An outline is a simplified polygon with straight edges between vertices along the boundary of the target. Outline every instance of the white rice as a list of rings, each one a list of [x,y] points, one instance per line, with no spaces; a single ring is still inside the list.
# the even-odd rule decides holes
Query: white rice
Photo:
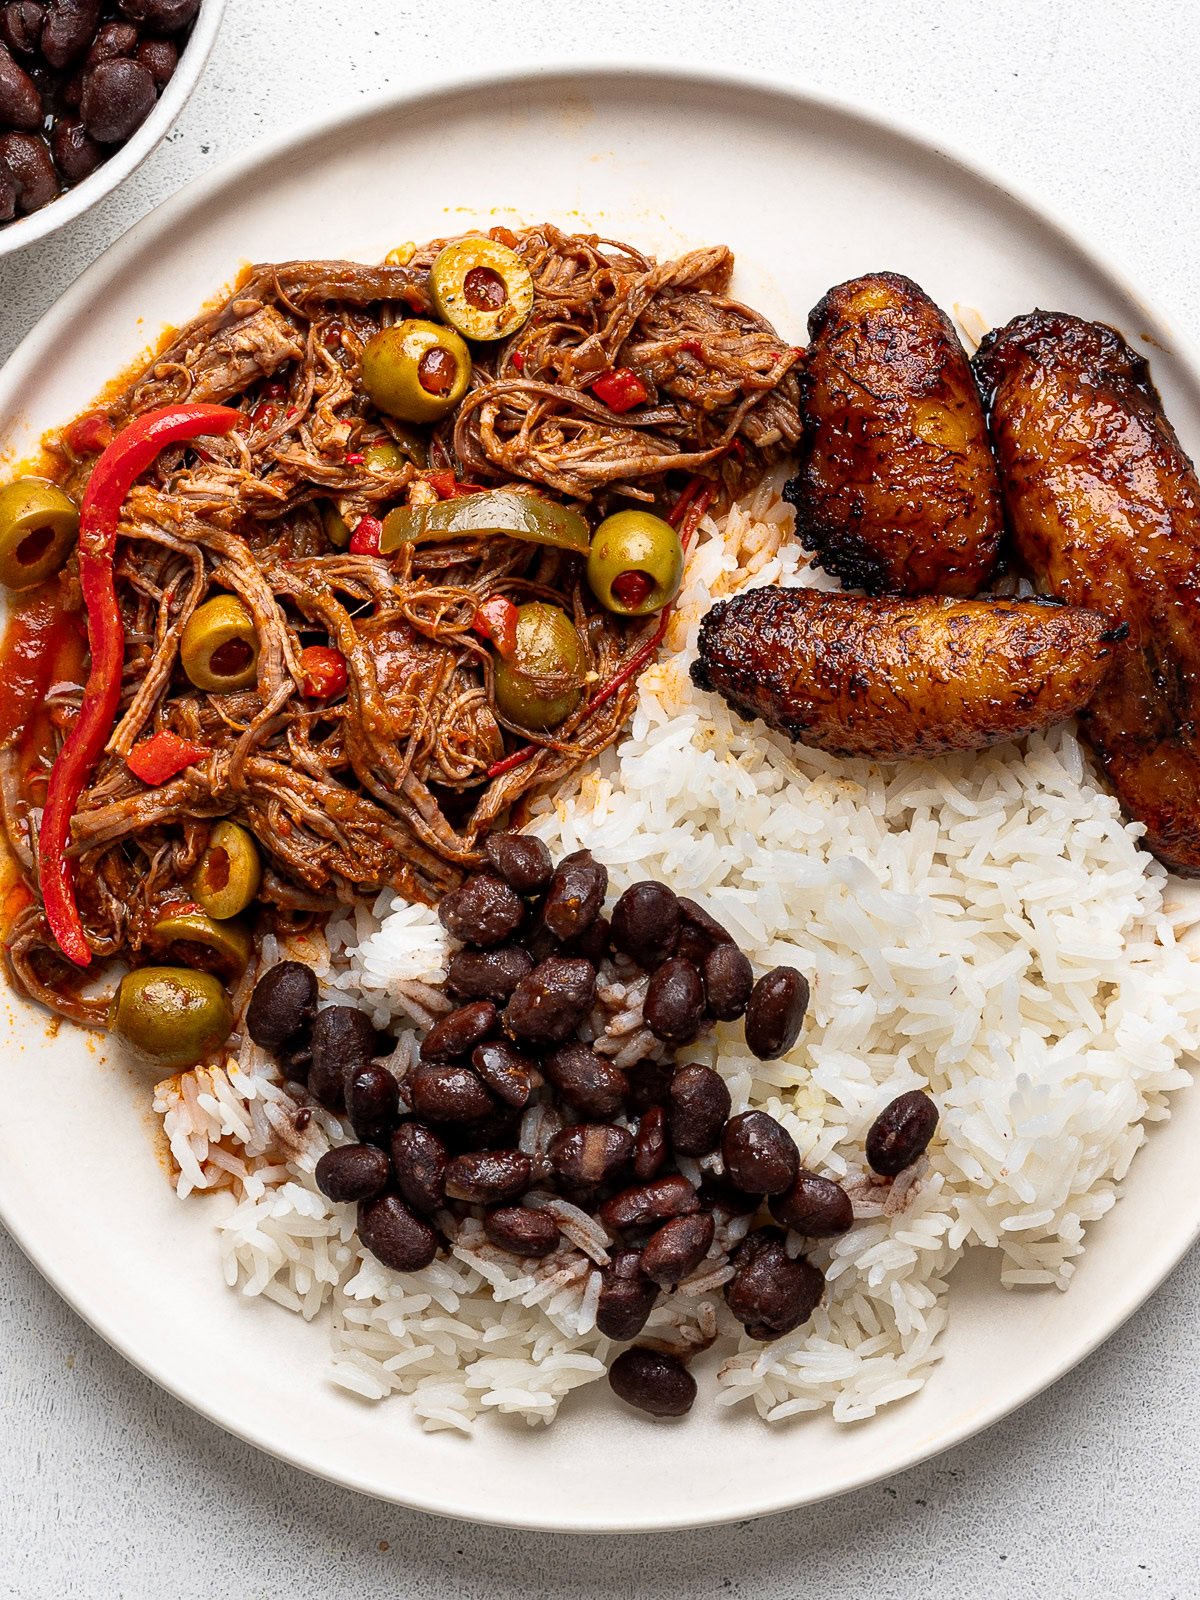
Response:
[[[740,1024],[725,1024],[685,1054],[724,1073],[737,1110],[759,1105],[790,1129],[808,1166],[848,1183],[859,1222],[848,1235],[812,1252],[829,1279],[825,1301],[807,1326],[768,1346],[746,1340],[724,1310],[725,1250],[749,1224],[735,1221],[685,1287],[658,1305],[646,1335],[683,1349],[727,1339],[715,1402],[751,1404],[769,1422],[830,1406],[835,1420],[853,1422],[921,1387],[935,1362],[948,1308],[947,1274],[969,1243],[995,1248],[1004,1285],[1068,1285],[1089,1224],[1110,1209],[1148,1123],[1168,1115],[1167,1093],[1191,1081],[1183,1061],[1200,1043],[1200,988],[1163,870],[1143,851],[1068,725],[988,753],[881,767],[796,748],[691,687],[687,671],[697,624],[712,599],[746,582],[816,582],[787,533],[791,517],[769,483],[749,503],[702,529],[664,659],[644,675],[631,733],[560,799],[537,804],[531,827],[558,854],[587,845],[609,867],[613,891],[652,876],[701,901],[732,931],[759,970],[790,962],[812,977],[812,1005],[801,1041],[785,1060],[761,1064],[746,1051]],[[611,1346],[593,1327],[605,1239],[591,1218],[555,1201],[565,1243],[547,1262],[518,1262],[489,1246],[478,1222],[460,1224],[452,1254],[417,1275],[394,1274],[356,1247],[352,1208],[333,1205],[316,1191],[311,1169],[341,1127],[319,1110],[302,1136],[293,1133],[296,1106],[260,1053],[245,1045],[239,1061],[161,1084],[155,1101],[179,1168],[178,1191],[224,1188],[232,1198],[219,1226],[226,1280],[246,1295],[264,1294],[308,1318],[329,1310],[335,1381],[370,1399],[404,1390],[425,1427],[465,1430],[488,1409],[549,1423],[568,1391],[603,1376]],[[433,912],[381,896],[290,953],[319,964],[330,989],[354,993],[378,1021],[406,1024],[392,1066],[401,1075],[414,1056],[417,1033],[445,1004],[434,988],[447,952]],[[942,1111],[929,1159],[889,1190],[864,1172],[863,1137],[883,1104],[910,1087],[928,1088]],[[521,1142],[536,1146],[542,1118],[531,1112]]]

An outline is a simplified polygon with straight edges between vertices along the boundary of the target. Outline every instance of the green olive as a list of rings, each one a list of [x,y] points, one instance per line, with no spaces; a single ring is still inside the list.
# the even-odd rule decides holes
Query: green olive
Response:
[[[219,693],[244,689],[253,686],[257,679],[258,639],[251,614],[241,600],[231,595],[218,595],[199,607],[188,621],[181,638],[180,653],[185,673],[194,686],[206,692]]]
[[[613,514],[600,523],[592,539],[587,566],[588,583],[599,601],[609,610],[623,616],[644,616],[660,611],[676,597],[683,579],[684,555],[679,535],[666,521],[646,511],[631,509]]]
[[[388,415],[411,423],[433,422],[446,415],[466,394],[472,371],[471,355],[462,339],[452,329],[419,319],[409,319],[391,328],[380,330],[366,343],[361,362],[363,388],[372,402]]]
[[[196,901],[211,918],[221,921],[237,916],[253,901],[261,882],[262,870],[258,850],[253,836],[248,830],[233,822],[222,820],[213,826],[205,849],[190,881],[190,890]]]
[[[583,692],[585,660],[582,642],[572,622],[560,608],[541,602],[530,602],[517,608],[516,651],[510,660],[497,660],[494,671],[495,701],[503,717],[520,726],[538,731],[547,731],[565,720],[577,706]]]
[[[363,452],[365,465],[369,472],[381,475],[391,475],[402,471],[409,463],[409,459],[399,445],[390,440],[376,441],[366,446]]]
[[[478,341],[494,341],[513,335],[529,318],[534,299],[533,279],[523,260],[512,249],[488,238],[468,238],[446,245],[435,259],[430,270],[430,292],[441,317],[466,337]]]
[[[326,536],[335,547],[342,549],[348,547],[351,536],[351,530],[333,501],[325,500],[320,503],[320,514]]]
[[[153,924],[148,942],[157,952],[187,967],[215,974],[233,983],[244,973],[252,952],[252,939],[249,929],[241,921],[231,920],[216,921],[198,907],[184,903],[174,910],[170,909]]]
[[[232,1032],[234,1019],[232,1005],[220,981],[210,973],[183,968],[161,966],[136,969],[126,975],[120,983],[110,1011],[110,1025],[139,1054],[161,1068],[182,1069],[191,1066],[219,1048]]]
[[[62,567],[77,539],[79,522],[79,512],[69,497],[53,484],[34,478],[22,478],[0,489],[0,582],[14,590],[28,589],[46,580]]]

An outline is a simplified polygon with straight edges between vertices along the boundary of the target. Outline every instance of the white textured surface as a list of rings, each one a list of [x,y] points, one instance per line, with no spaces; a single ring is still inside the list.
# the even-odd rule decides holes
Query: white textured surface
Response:
[[[895,1481],[820,1508],[729,1529],[616,1541],[516,1534],[438,1522],[333,1489],[256,1453],[162,1394],[89,1333],[3,1238],[4,1295],[0,1307],[0,1594],[15,1596],[294,1597],[387,1593],[451,1596],[749,1597],[1070,1596],[1198,1596],[1200,1549],[1194,1514],[1200,1459],[1195,1371],[1200,1359],[1200,1261],[1193,1255],[1129,1327],[1050,1393],[978,1440]],[[1198,331],[1200,291],[1194,272],[1194,176],[1200,157],[1193,88],[1200,50],[1191,0],[1005,0],[959,4],[857,0],[828,5],[672,0],[583,6],[506,0],[233,0],[207,75],[172,136],[118,195],[49,243],[0,262],[0,352],[5,354],[76,273],[131,222],[190,177],[270,131],[392,83],[416,84],[465,68],[574,59],[691,61],[772,69],[923,123],[948,144],[1002,168],[1124,259],[1134,279]]]

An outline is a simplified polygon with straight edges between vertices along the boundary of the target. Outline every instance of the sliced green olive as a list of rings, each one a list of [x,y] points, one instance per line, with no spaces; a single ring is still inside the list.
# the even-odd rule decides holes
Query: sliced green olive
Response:
[[[325,533],[330,542],[337,548],[345,548],[350,544],[351,530],[333,501],[325,500],[320,503],[320,513]]]
[[[589,529],[583,517],[567,507],[537,494],[502,488],[462,496],[427,506],[398,507],[384,518],[380,547],[384,555],[407,543],[439,542],[472,535],[502,534],[512,538],[586,554],[589,547]]]
[[[254,900],[261,882],[262,870],[259,854],[253,835],[246,828],[225,819],[213,825],[208,842],[190,882],[190,890],[196,901],[211,918],[221,921],[237,916]]]
[[[435,259],[430,270],[430,292],[440,316],[467,338],[478,341],[495,341],[512,335],[527,321],[533,305],[534,287],[530,271],[515,251],[489,238],[468,238],[446,245]]]
[[[110,1011],[110,1025],[136,1052],[159,1067],[181,1069],[193,1065],[220,1047],[232,1032],[234,1018],[231,1003],[218,977],[184,967],[157,966],[137,969],[122,978]]]
[[[233,920],[216,921],[203,910],[188,906],[167,912],[153,924],[149,942],[155,950],[187,967],[216,974],[233,983],[244,973],[252,951],[252,938],[249,930],[243,923]]]
[[[19,590],[30,588],[46,580],[64,565],[78,537],[79,513],[71,499],[55,485],[36,478],[24,478],[0,488],[0,582],[12,589]]]
[[[373,442],[366,446],[363,452],[365,465],[368,471],[381,475],[391,475],[401,472],[410,462],[409,458],[397,443],[391,440]]]
[[[610,611],[624,616],[643,616],[660,611],[675,598],[681,585],[684,567],[684,554],[678,533],[666,521],[646,511],[631,509],[612,514],[599,525],[592,539],[587,566],[588,583],[599,601]]]
[[[253,619],[241,600],[231,595],[219,595],[199,607],[188,621],[181,638],[180,653],[185,673],[194,686],[206,692],[221,693],[245,689],[255,684],[257,675],[258,641]]]
[[[541,602],[530,602],[517,608],[516,649],[510,660],[496,660],[494,671],[494,692],[497,706],[504,717],[515,724],[537,731],[547,731],[565,720],[577,706],[584,690],[585,657],[582,642],[572,622],[560,608]]]
[[[462,339],[452,329],[419,319],[410,319],[373,335],[364,348],[361,361],[363,387],[371,401],[386,414],[410,423],[433,422],[446,415],[466,394],[472,371],[471,355]]]

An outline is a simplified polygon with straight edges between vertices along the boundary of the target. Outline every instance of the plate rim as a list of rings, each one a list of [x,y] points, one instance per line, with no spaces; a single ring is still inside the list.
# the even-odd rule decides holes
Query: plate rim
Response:
[[[1046,201],[984,160],[949,149],[940,136],[914,119],[878,109],[801,78],[786,79],[772,72],[654,60],[625,64],[602,58],[583,62],[567,60],[499,72],[485,69],[439,74],[414,90],[381,90],[326,115],[297,122],[219,163],[158,203],[88,264],[20,341],[5,364],[5,378],[17,390],[60,325],[87,305],[95,283],[112,275],[152,231],[167,226],[237,179],[329,133],[344,132],[390,111],[411,110],[453,98],[469,90],[520,91],[554,82],[574,90],[611,83],[669,81],[685,87],[745,92],[828,113],[883,134],[891,134],[976,183],[983,181],[1069,247],[1113,290],[1136,303],[1170,342],[1166,351],[1200,392],[1200,356],[1197,345],[1159,298],[1145,295],[1118,255],[1075,224],[1061,219]],[[916,1443],[902,1464],[868,1468],[838,1487],[817,1495],[787,1492],[691,1520],[645,1518],[637,1521],[520,1520],[476,1506],[423,1497],[418,1483],[401,1495],[327,1468],[293,1444],[268,1442],[188,1382],[186,1371],[167,1374],[149,1354],[135,1352],[109,1324],[103,1305],[57,1281],[30,1231],[9,1215],[0,1174],[0,1221],[49,1286],[120,1356],[185,1405],[242,1441],[314,1476],[381,1501],[456,1520],[541,1532],[584,1534],[669,1531],[765,1517],[855,1492],[938,1456],[1016,1412],[1082,1362],[1121,1327],[1162,1284],[1200,1237],[1200,1215],[1184,1239],[1108,1320],[1026,1389],[972,1410],[951,1429]]]

